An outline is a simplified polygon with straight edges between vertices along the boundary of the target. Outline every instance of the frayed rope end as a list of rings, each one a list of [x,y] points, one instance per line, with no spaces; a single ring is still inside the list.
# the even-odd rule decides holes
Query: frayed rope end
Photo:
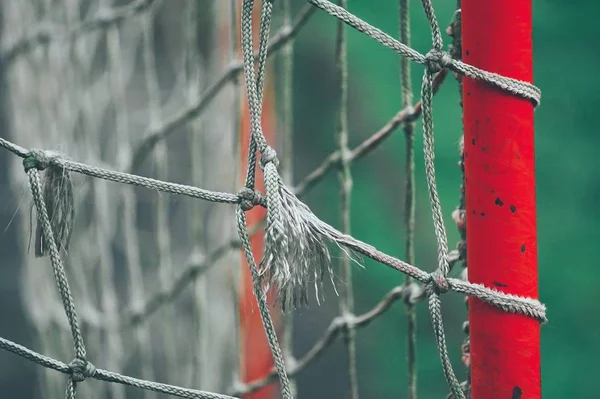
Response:
[[[267,163],[264,168],[267,195],[266,199],[268,211],[265,238],[265,252],[259,267],[266,289],[274,284],[279,292],[277,297],[283,311],[294,309],[308,304],[308,286],[314,284],[316,297],[318,304],[323,298],[323,281],[329,278],[335,291],[334,276],[328,242],[334,242],[358,264],[358,258],[343,245],[346,236],[316,217],[309,208],[296,197],[293,193],[281,180],[274,163]]]
[[[58,163],[59,154],[41,150],[32,150],[27,157],[22,161],[26,172],[32,169],[43,171],[43,185],[42,194],[58,250],[68,250],[74,222],[74,193],[69,171]],[[35,235],[35,257],[41,257],[49,253],[49,242],[41,224],[38,219]]]

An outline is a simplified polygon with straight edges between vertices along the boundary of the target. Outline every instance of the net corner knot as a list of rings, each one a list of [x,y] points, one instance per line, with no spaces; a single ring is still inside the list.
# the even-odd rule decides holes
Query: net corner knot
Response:
[[[430,289],[439,294],[445,293],[450,290],[450,286],[446,277],[439,269],[430,274],[430,280],[428,284]]]
[[[27,172],[32,169],[36,169],[42,171],[48,168],[51,164],[54,156],[50,153],[44,150],[38,149],[31,149],[28,154],[23,160],[23,165],[26,173]]]
[[[264,199],[260,192],[247,187],[243,187],[238,194],[239,199],[239,203],[243,211],[248,211],[252,209],[257,205],[264,205]]]
[[[429,51],[425,56],[425,64],[428,69],[431,73],[436,73],[448,67],[452,64],[453,59],[449,53],[439,49],[434,48]]]
[[[74,382],[82,382],[89,378],[94,377],[96,373],[96,369],[94,365],[90,362],[85,359],[80,358],[76,358],[68,364],[69,369],[71,377]]]
[[[264,169],[265,166],[270,163],[273,163],[275,167],[279,167],[279,161],[277,155],[276,150],[270,146],[266,146],[261,155],[261,167]]]

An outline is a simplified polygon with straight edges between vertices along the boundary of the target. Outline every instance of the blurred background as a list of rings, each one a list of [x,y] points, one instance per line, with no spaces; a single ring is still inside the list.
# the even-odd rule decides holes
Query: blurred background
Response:
[[[126,171],[136,146],[183,110],[198,108],[198,100],[230,65],[230,3],[224,0],[115,1],[109,0],[0,0],[0,135],[27,148],[57,149],[74,160]],[[76,192],[76,228],[66,265],[88,345],[89,358],[97,367],[184,386],[224,392],[241,376],[249,373],[250,356],[256,367],[269,369],[268,357],[258,340],[255,350],[240,344],[240,336],[256,329],[257,312],[237,312],[248,300],[240,253],[233,250],[139,327],[115,334],[125,309],[134,308],[158,290],[167,289],[183,271],[235,237],[233,209],[73,175]],[[598,1],[535,0],[534,5],[534,80],[543,93],[541,106],[536,110],[537,192],[540,298],[548,307],[549,323],[542,328],[542,376],[544,398],[596,398],[595,372],[600,328],[597,253],[600,189],[595,110],[600,104],[599,88],[594,78],[600,58],[595,20],[600,10]],[[68,363],[73,356],[71,339],[47,258],[36,259],[29,245],[31,197],[19,158],[0,150],[0,260],[0,336]],[[241,185],[239,149],[248,128],[236,98],[244,92],[230,81],[200,114],[187,115],[141,165],[135,173],[235,193]],[[336,21],[318,10],[294,40],[293,97],[293,181],[300,181],[336,149],[336,99],[334,45]],[[404,138],[399,128],[382,146],[352,166],[353,182],[351,217],[353,235],[394,256],[404,258]],[[354,147],[382,127],[401,109],[398,55],[348,27],[350,147]],[[356,334],[360,396],[368,398],[405,397],[407,384],[405,309],[400,303]],[[434,100],[437,180],[452,249],[460,238],[450,215],[458,204],[461,175],[458,165],[461,116],[457,82],[449,75]],[[66,377],[0,351],[0,389],[7,397],[62,398]],[[314,398],[346,397],[346,354],[340,339],[297,377],[298,396]],[[447,393],[426,305],[418,305],[418,397],[445,398]],[[436,247],[424,178],[420,123],[416,126],[417,186],[416,265],[432,271],[436,261]],[[339,311],[337,299],[329,289],[325,303],[294,311],[293,353],[299,358],[316,342]],[[368,260],[363,268],[353,267],[356,314],[370,310],[386,293],[404,280],[400,274]],[[450,293],[443,298],[447,343],[458,378],[463,381],[466,371],[461,362],[462,325],[467,316],[462,296]],[[268,66],[265,130],[281,148],[282,60],[276,55]],[[336,227],[341,224],[337,173],[331,173],[303,199],[320,218]],[[395,37],[398,31],[398,1],[348,0],[351,12]],[[62,33],[108,7],[123,7],[125,17],[104,29],[93,29],[75,38]],[[419,2],[413,1],[411,11],[412,47],[425,54],[430,47],[430,33]],[[105,382],[85,381],[83,397],[147,397],[138,390],[115,388]],[[442,27],[449,25],[456,7],[455,2],[437,0],[433,2]],[[37,32],[41,42],[12,53],[16,42]],[[421,84],[422,66],[414,65],[412,77],[417,92]],[[280,7],[276,4],[275,34],[282,22]],[[293,16],[305,5],[302,1],[293,1]],[[59,40],[43,40],[46,31]],[[284,319],[276,317],[280,330]]]

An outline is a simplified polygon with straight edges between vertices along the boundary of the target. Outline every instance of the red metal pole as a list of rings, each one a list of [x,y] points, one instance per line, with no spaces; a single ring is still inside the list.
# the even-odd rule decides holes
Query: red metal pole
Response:
[[[465,144],[466,209],[467,213],[467,256],[469,280],[509,293],[538,298],[538,285],[534,155],[534,129],[533,106],[529,101],[515,97],[485,83],[465,78],[463,93]],[[540,364],[540,328],[538,322],[528,317],[506,313],[475,298],[469,298],[472,399],[536,399],[541,397]],[[462,0],[462,32],[463,60],[467,63],[488,71],[530,82],[532,78],[532,0],[512,0],[509,6],[505,0]]]

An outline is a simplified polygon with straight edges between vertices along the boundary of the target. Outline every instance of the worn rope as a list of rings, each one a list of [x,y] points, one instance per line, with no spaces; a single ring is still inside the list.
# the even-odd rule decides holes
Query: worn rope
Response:
[[[423,105],[423,133],[426,176],[438,250],[438,267],[430,276],[432,280],[426,284],[429,298],[429,307],[444,374],[453,395],[458,399],[464,399],[464,393],[451,365],[446,344],[441,312],[441,303],[438,295],[451,289],[447,277],[449,269],[447,236],[443,218],[443,213],[436,185],[434,161],[435,157],[432,108],[433,90],[433,74],[445,68],[450,69],[470,77],[482,80],[533,101],[537,105],[540,100],[540,91],[530,84],[483,71],[453,59],[449,54],[443,51],[443,43],[440,29],[436,18],[431,0],[422,0],[422,5],[432,33],[433,49],[424,56],[356,17],[343,8],[324,0],[307,0],[312,4],[345,22],[383,44],[395,50],[402,55],[426,66],[424,73],[421,94]]]
[[[267,336],[270,348],[272,352],[275,365],[280,382],[284,399],[289,399],[293,398],[282,352],[279,345],[274,325],[270,314],[265,291],[262,288],[261,281],[249,239],[244,210],[238,206],[237,218],[238,224],[238,230],[240,237],[243,250],[252,276],[254,292],[257,299],[262,322]]]
[[[314,214],[310,213],[310,217],[307,222],[311,228],[318,230],[320,234],[328,237],[334,242],[351,250],[368,257],[391,268],[401,272],[425,284],[431,283],[435,281],[436,274],[426,272],[408,263],[380,251],[373,246],[363,242],[351,236],[343,234],[333,227],[317,218]],[[526,298],[504,293],[478,284],[467,282],[452,278],[446,278],[450,290],[476,297],[504,310],[527,315],[541,322],[546,322],[545,306],[536,299]],[[262,205],[263,198],[259,193],[246,190],[241,190],[240,194],[225,194],[233,199],[229,203]],[[19,154],[28,154],[27,159],[36,160],[44,152],[40,150],[27,151],[23,149]],[[71,168],[71,164],[83,165],[72,161],[67,162],[62,158],[55,156],[52,161]],[[0,137],[0,146],[12,149],[21,147]],[[110,171],[102,168],[103,174],[120,173]],[[155,180],[157,186],[162,186],[168,183]],[[173,190],[165,190],[163,191],[179,194]],[[199,189],[186,185],[193,191]],[[305,211],[309,212],[308,207],[300,202],[305,207]],[[50,159],[46,155],[41,161]],[[444,281],[440,281],[437,285],[443,285]],[[128,182],[132,178],[127,178]]]
[[[262,107],[262,103],[265,74],[270,27],[272,8],[272,3],[269,1],[263,1],[263,11],[261,15],[259,44],[258,57],[258,69],[256,87],[256,102],[251,105],[250,112],[258,112],[259,120]],[[248,155],[248,162],[245,187],[254,189],[256,176],[256,162],[257,142],[253,130],[250,135],[250,139]],[[244,73],[249,71],[245,68],[250,67],[249,62],[244,62]],[[252,22],[252,17],[250,13],[250,27]],[[249,49],[253,51],[252,44]],[[250,39],[252,34],[250,29]]]
[[[438,301],[436,289],[442,292],[449,290],[476,297],[505,311],[529,316],[541,322],[546,322],[545,306],[537,300],[503,293],[479,284],[475,284],[452,278],[442,279],[439,274],[425,272],[407,263],[379,251],[374,247],[342,233],[318,219],[310,212],[311,217],[309,223],[315,228],[319,229],[320,233],[328,237],[335,242],[392,268],[398,270],[431,287],[434,297],[432,301],[435,310]],[[27,154],[27,158],[34,169],[49,165],[49,158],[42,151],[41,164],[37,160],[40,155],[40,150],[28,152],[20,147],[0,137],[0,146],[7,148],[20,155]],[[252,204],[258,203],[257,193],[250,190],[242,190],[238,196],[237,202],[242,210],[251,208]],[[55,160],[63,158],[50,158],[59,165],[63,163]],[[274,346],[279,347],[273,339]]]
[[[31,162],[35,162],[38,168],[44,169],[50,165],[54,165],[63,169],[113,182],[134,185],[162,192],[186,196],[213,202],[235,204],[251,201],[253,206],[257,205],[266,206],[266,201],[260,193],[252,192],[250,196],[246,191],[239,194],[227,193],[207,190],[187,185],[179,184],[111,170],[85,164],[68,159],[55,152],[35,149],[29,151],[5,139],[0,136],[0,146],[23,158],[30,158]]]
[[[229,250],[240,249],[239,239],[235,239],[221,247],[216,249],[201,263],[191,261],[185,266],[184,270],[167,291],[159,290],[152,295],[140,309],[153,309],[148,312],[136,310],[127,311],[130,315],[126,317],[135,319],[135,323],[139,323],[149,316],[157,309],[176,299],[183,289],[203,273],[213,267],[219,259],[227,254]],[[410,105],[401,110],[381,128],[351,150],[348,162],[352,163],[366,156],[377,148],[402,124],[414,120],[421,115],[422,105],[420,101],[414,105]],[[339,151],[335,151],[327,157],[323,162],[296,185],[293,191],[299,198],[305,195],[329,172],[339,166]],[[247,210],[252,209],[257,200],[251,200],[259,192],[244,188],[239,193],[240,197],[250,197],[250,202],[242,201],[241,205]],[[441,71],[434,80],[434,90],[438,89],[446,74]],[[263,223],[264,221],[253,226],[254,232],[250,232],[250,236],[256,233],[257,228]]]
[[[49,165],[43,167],[32,157],[26,157],[23,162],[25,171],[29,178],[29,183],[37,213],[38,220],[44,234],[44,239],[47,243],[55,279],[72,334],[76,359],[81,362],[86,363],[86,350],[79,324],[74,302],[57,244],[55,240],[53,228],[44,197],[38,169],[44,169],[51,166]],[[79,378],[77,373],[71,372],[67,386],[66,393],[67,399],[74,399],[76,383]]]
[[[242,6],[242,15],[241,19],[242,29],[242,50],[244,57],[244,72],[251,123],[251,134],[248,158],[248,173],[246,179],[246,188],[253,188],[255,178],[254,174],[256,149],[261,151],[261,165],[264,171],[267,197],[267,207],[268,217],[267,226],[268,236],[275,242],[282,242],[285,238],[276,234],[283,231],[279,211],[281,207],[279,192],[279,187],[282,183],[277,171],[277,161],[275,151],[267,145],[261,126],[262,98],[262,93],[265,75],[267,48],[273,5],[271,0],[262,1],[262,11],[261,15],[258,66],[258,76],[255,75],[253,36],[252,23],[254,0],[244,0]],[[259,271],[255,263],[246,225],[245,211],[242,207],[238,207],[237,219],[238,223],[238,230],[246,258],[252,277],[255,297],[257,298],[261,318],[279,378],[284,399],[293,399],[291,384],[287,375],[284,358],[275,331]],[[271,256],[267,252],[266,257]]]
[[[432,109],[433,103],[432,83],[433,75],[445,66],[445,54],[442,50],[443,43],[439,26],[434,13],[430,0],[422,0],[423,7],[432,32],[433,50],[426,55],[426,68],[424,72],[421,93],[421,99],[423,103],[423,121],[422,125],[423,133],[425,169],[429,196],[438,250],[438,265],[436,271],[431,275],[434,276],[433,284],[428,285],[429,308],[444,375],[452,393],[456,399],[464,399],[464,394],[456,377],[449,357],[443,324],[439,294],[450,290],[446,281],[449,270],[447,233],[445,227],[442,208],[437,189],[435,167],[435,155],[433,119]]]

